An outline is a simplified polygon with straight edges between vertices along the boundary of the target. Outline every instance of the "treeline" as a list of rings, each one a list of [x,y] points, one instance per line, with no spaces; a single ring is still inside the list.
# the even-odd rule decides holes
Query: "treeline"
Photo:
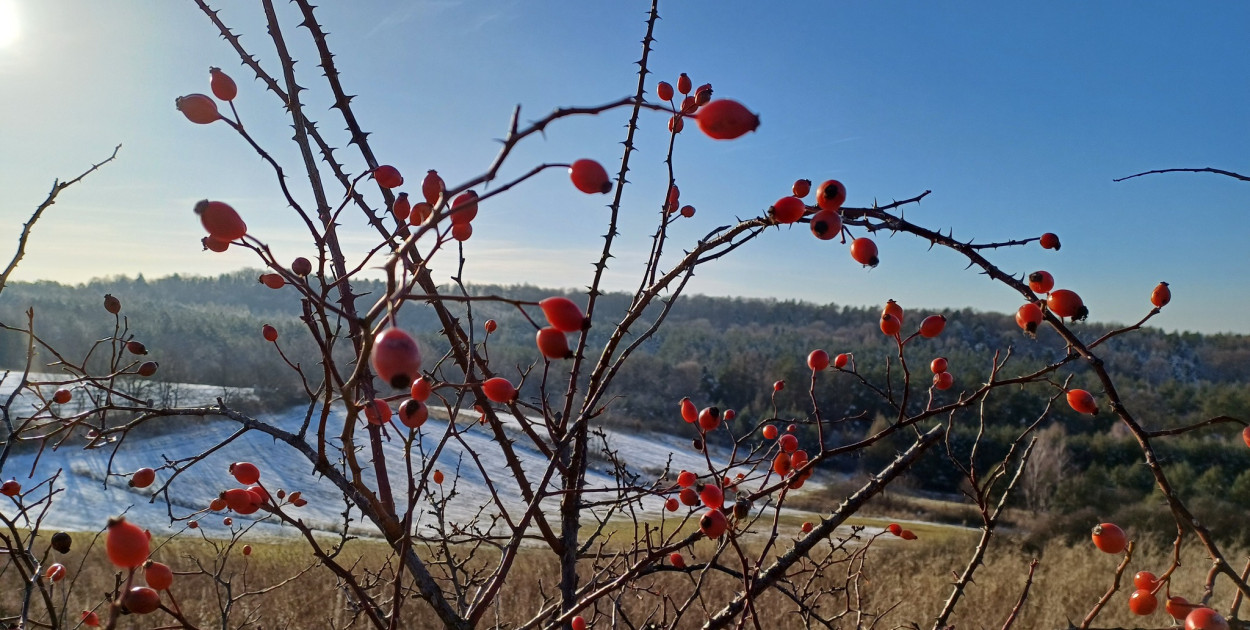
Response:
[[[743,423],[769,416],[804,417],[811,409],[806,353],[815,348],[853,355],[858,374],[880,387],[902,388],[904,374],[892,341],[877,330],[878,309],[790,301],[687,296],[674,305],[661,328],[641,343],[617,376],[616,399],[609,408],[610,421],[661,430],[672,427],[680,397],[737,410]],[[300,318],[301,306],[293,289],[272,290],[257,282],[257,271],[242,271],[217,277],[111,278],[75,286],[46,282],[9,284],[0,300],[0,323],[24,328],[27,308],[33,309],[35,333],[72,360],[83,357],[94,342],[113,334],[113,318],[101,306],[106,292],[122,299],[124,323],[160,363],[161,380],[241,387],[263,386],[274,391],[298,390],[298,381],[260,334],[264,323],[277,326],[284,351],[314,374],[320,357]],[[1250,416],[1250,337],[1170,332],[1147,329],[1116,337],[1099,349],[1119,381],[1122,393],[1143,421],[1155,427],[1179,426],[1219,414]],[[986,380],[996,351],[1011,351],[1004,374],[1031,370],[1062,359],[1068,353],[1056,336],[1044,329],[1036,340],[1023,335],[1009,315],[948,309],[946,331],[936,339],[914,339],[905,354],[916,404],[923,404],[929,379],[928,362],[937,355],[948,358],[957,386],[936,396],[947,399]],[[480,324],[489,317],[500,325],[485,347],[495,371],[517,379],[537,358],[533,327],[515,306],[499,303],[453,304],[462,321],[471,307],[479,342],[485,337]],[[871,421],[877,416],[892,416],[889,405],[851,374],[825,373],[818,380],[814,395],[823,414]],[[1057,388],[1036,387],[995,394],[987,407],[998,423],[1029,423]],[[403,310],[400,323],[424,341],[428,356],[437,357],[446,350],[431,310],[416,301]],[[595,357],[629,304],[625,293],[601,296],[588,352]],[[474,295],[498,295],[521,301],[536,301],[555,293],[529,286],[470,286]],[[26,338],[8,331],[0,337],[0,365],[19,368],[26,354]],[[1056,415],[1075,434],[1100,424],[1072,415],[1064,408]],[[1073,375],[1074,386],[1097,387],[1076,361],[1055,378]],[[367,297],[382,293],[381,283],[356,283],[354,292]],[[654,319],[634,324],[622,346],[636,342]],[[1109,328],[1092,322],[1078,326],[1086,339],[1094,339]],[[907,311],[905,332],[931,311]],[[773,382],[785,381],[788,387],[774,396]],[[537,396],[535,378],[522,391]],[[52,357],[43,352],[36,363],[49,363]],[[541,319],[537,308],[528,308],[531,317]]]
[[[808,421],[814,404],[836,429],[825,433],[829,444],[857,441],[898,414],[880,392],[893,391],[897,399],[907,384],[894,342],[878,331],[879,309],[790,301],[690,296],[679,299],[655,334],[646,334],[663,305],[657,302],[643,320],[633,324],[621,348],[639,341],[632,357],[621,365],[604,422],[695,437],[679,416],[678,401],[687,395],[700,406],[713,405],[738,412],[730,430],[740,435],[776,418],[795,425],[808,445],[817,439]],[[113,333],[113,318],[101,306],[106,292],[122,299],[125,324],[161,364],[159,378],[170,381],[257,388],[263,405],[275,410],[300,401],[302,384],[260,334],[266,322],[278,328],[283,351],[313,377],[319,375],[320,356],[300,317],[302,308],[293,288],[272,290],[257,282],[258,271],[243,271],[217,277],[111,278],[72,287],[49,282],[9,284],[0,300],[0,323],[24,328],[27,308],[33,308],[35,332],[71,360],[81,359],[93,343]],[[1150,328],[1117,337],[1100,346],[1101,355],[1118,379],[1121,395],[1139,419],[1152,429],[1182,426],[1220,415],[1250,419],[1250,336],[1163,332]],[[957,380],[952,390],[931,393],[940,403],[984,383],[995,360],[1005,362],[1002,376],[1034,370],[1068,356],[1061,339],[1045,329],[1034,340],[1022,334],[1010,315],[964,310],[940,311],[949,321],[940,338],[912,340],[904,357],[910,377],[910,405],[921,407],[929,401],[930,359],[945,356]],[[1034,491],[1031,508],[1072,512],[1079,507],[1051,499],[1070,495],[1129,504],[1150,500],[1153,487],[1135,447],[1108,412],[1092,418],[1075,414],[1060,399],[1051,412],[1049,440],[1058,440],[1063,468],[1050,472],[1049,499]],[[1097,393],[1097,383],[1078,360],[1055,374],[1053,383],[999,389],[982,405],[953,419],[952,450],[966,456],[982,412],[991,426],[977,455],[986,462],[1002,456],[1010,439],[1042,413],[1065,379]],[[1166,465],[1188,489],[1205,496],[1250,496],[1250,453],[1228,427],[1165,442]],[[467,302],[452,306],[463,322],[472,314],[476,342],[484,341],[483,321],[494,318],[499,326],[483,347],[495,371],[516,381],[537,361],[533,326],[515,305],[493,302]],[[421,338],[428,357],[439,357],[447,350],[432,310],[416,299],[401,311],[400,324]],[[629,295],[610,293],[600,297],[588,353],[595,359],[628,306]],[[911,483],[919,489],[950,493],[959,485],[942,453],[921,464]],[[853,355],[856,374],[826,371],[813,384],[805,356],[814,348]],[[904,444],[882,442],[831,466],[846,472],[875,470]],[[473,286],[469,293],[533,302],[561,293],[529,286]],[[0,335],[0,365],[19,368],[26,354],[26,338],[8,331]],[[1093,340],[1111,328],[1100,323],[1078,324],[1082,338]],[[541,364],[522,386],[522,396],[536,398]],[[356,283],[352,289],[361,296],[381,295],[381,283]],[[908,310],[903,331],[909,333],[929,311]],[[346,340],[335,356],[351,360]],[[51,356],[42,351],[35,365],[51,363]],[[530,318],[542,320],[537,307],[527,307]],[[453,371],[444,371],[445,379],[461,378]],[[775,393],[776,380],[787,385]]]

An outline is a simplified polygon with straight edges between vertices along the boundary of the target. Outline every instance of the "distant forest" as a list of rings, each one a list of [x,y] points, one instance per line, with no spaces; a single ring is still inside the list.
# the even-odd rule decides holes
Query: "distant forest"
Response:
[[[775,417],[804,433],[812,402],[806,356],[814,348],[854,355],[858,376],[829,370],[818,376],[814,399],[825,416],[837,419],[833,444],[857,440],[893,416],[889,405],[858,379],[900,390],[903,380],[894,343],[877,329],[881,310],[780,300],[682,296],[670,311],[659,331],[642,344],[616,377],[615,396],[603,418],[611,425],[696,436],[679,417],[681,397],[738,412],[730,431],[739,436]],[[291,289],[272,290],[257,282],[258,271],[242,271],[217,277],[111,278],[72,287],[51,282],[9,283],[0,299],[0,323],[24,327],[27,308],[33,308],[35,332],[70,358],[81,358],[93,342],[112,334],[113,319],[101,305],[106,292],[119,298],[130,329],[161,365],[157,378],[169,381],[256,388],[260,407],[273,411],[301,401],[301,389],[295,376],[260,335],[263,323],[277,327],[286,356],[317,374],[318,357]],[[1151,429],[1181,426],[1222,414],[1250,420],[1250,336],[1167,333],[1149,328],[1115,337],[1101,347],[1101,354],[1119,380],[1120,392],[1138,418]],[[1066,512],[1064,497],[1080,496],[1079,505],[1131,506],[1153,501],[1154,485],[1135,448],[1109,413],[1080,417],[1059,401],[1042,435],[1053,465],[1029,496],[1030,509]],[[1036,369],[1067,356],[1061,341],[1046,328],[1033,340],[1022,333],[1010,315],[947,309],[948,326],[940,337],[909,342],[906,356],[916,405],[926,404],[930,359],[945,356],[957,381],[951,390],[934,394],[941,401],[984,382],[998,350],[1011,352],[1005,375]],[[1182,492],[1243,506],[1250,504],[1250,453],[1231,426],[1160,443],[1159,449]],[[473,302],[476,340],[482,340],[481,323],[490,317],[499,323],[485,349],[497,371],[515,381],[539,356],[534,345],[534,327],[510,304]],[[1059,388],[1035,384],[1015,390],[998,390],[983,406],[992,426],[978,457],[1001,458],[1010,434],[1036,419]],[[431,311],[415,301],[401,311],[400,324],[421,339],[432,361],[446,351]],[[603,295],[590,336],[594,357],[629,301],[626,293]],[[877,443],[853,461],[835,462],[833,467],[849,474],[875,470],[892,458],[900,444]],[[949,468],[936,461],[916,469],[912,482],[917,489],[950,492],[958,490]],[[563,292],[524,286],[470,286],[470,293],[534,301]],[[16,333],[0,332],[0,367],[19,368],[25,360],[25,339]],[[977,423],[974,410],[953,419],[952,448],[956,456],[971,443]],[[1098,385],[1078,361],[1055,375],[1098,394]],[[1093,339],[1110,329],[1105,324],[1078,324],[1083,338]],[[904,334],[935,312],[907,311]],[[357,294],[380,294],[381,284],[356,283]],[[522,386],[522,397],[537,397],[537,377]],[[49,364],[53,358],[41,353],[35,365]],[[774,396],[773,383],[780,380],[787,386]],[[640,335],[648,321],[629,332]]]

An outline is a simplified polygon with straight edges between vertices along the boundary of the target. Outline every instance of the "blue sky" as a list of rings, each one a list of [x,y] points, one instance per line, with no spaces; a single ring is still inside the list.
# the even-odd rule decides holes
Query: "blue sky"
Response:
[[[1128,322],[1147,313],[1149,292],[1160,279],[1171,283],[1175,301],[1153,322],[1164,329],[1250,332],[1250,247],[1250,184],[1211,174],[1166,174],[1113,183],[1111,179],[1154,168],[1211,166],[1250,174],[1250,39],[1250,4],[1145,2],[1049,3],[797,2],[784,4],[671,0],[662,4],[649,85],[682,72],[761,113],[760,131],[733,142],[714,142],[690,128],[678,138],[674,165],[684,201],[698,207],[697,217],[674,226],[673,252],[734,217],[761,213],[799,177],[845,181],[851,207],[934,192],[906,217],[965,239],[1002,240],[1056,231],[1065,245],[1058,254],[1033,246],[994,254],[1008,272],[1051,271],[1060,286],[1081,292],[1095,319]],[[8,252],[23,221],[57,177],[73,176],[123,143],[118,161],[66,193],[40,224],[17,278],[77,282],[112,274],[218,273],[256,264],[241,251],[218,255],[200,251],[201,229],[190,210],[197,198],[229,200],[282,260],[311,253],[268,170],[227,126],[191,126],[172,107],[176,95],[208,91],[208,66],[221,66],[239,82],[242,121],[291,171],[299,167],[280,106],[247,73],[192,2],[0,0],[0,16],[16,15],[17,27],[0,25],[0,209],[0,242]],[[531,120],[560,105],[598,104],[632,93],[647,2],[398,2],[327,3],[319,10],[359,116],[379,156],[404,171],[414,192],[425,169],[436,168],[451,182],[464,181],[488,167],[515,104]],[[691,292],[876,305],[891,297],[912,308],[966,307],[1011,313],[1020,297],[965,269],[958,258],[903,236],[877,238],[883,263],[873,271],[855,265],[842,244],[817,241],[802,227],[777,230],[696,276]],[[603,200],[576,193],[562,174],[551,171],[486,204],[467,248],[469,281],[584,286],[602,243]],[[608,279],[610,289],[633,287],[664,192],[665,116],[644,117],[622,219],[620,249]],[[537,164],[593,157],[615,172],[625,112],[561,123],[521,146],[501,173],[505,179]],[[303,29],[286,32],[305,73],[306,103],[331,135],[343,126],[327,108]],[[213,3],[263,61],[273,59],[254,0]],[[367,248],[369,231],[350,217],[343,228],[353,246]],[[365,168],[360,159],[342,151],[352,171]],[[437,274],[452,271],[451,258],[435,264]]]

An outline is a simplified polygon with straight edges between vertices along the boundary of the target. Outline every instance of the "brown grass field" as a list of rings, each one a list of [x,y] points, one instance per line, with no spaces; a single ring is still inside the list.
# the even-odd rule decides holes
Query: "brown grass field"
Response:
[[[355,613],[350,597],[329,572],[317,566],[307,547],[298,541],[207,541],[184,535],[156,549],[153,557],[172,566],[178,575],[171,590],[186,618],[201,628],[328,628],[367,627],[367,621]],[[973,529],[907,522],[920,538],[909,543],[885,534],[864,551],[862,564],[836,563],[813,588],[824,591],[822,611],[835,613],[857,598],[862,615],[850,614],[840,620],[838,627],[929,628],[951,591],[951,584],[964,567],[980,532]],[[1100,553],[1091,545],[1048,544],[1042,551],[1029,595],[1014,628],[1069,628],[1069,622],[1079,623],[1111,585],[1121,557]],[[1007,534],[992,541],[987,564],[980,568],[951,620],[957,628],[1001,628],[1019,598],[1034,555],[1021,552],[1019,541]],[[68,566],[70,578],[56,585],[53,593],[58,609],[69,611],[70,623],[59,627],[74,628],[83,608],[107,612],[106,595],[122,577],[109,566],[100,543],[90,550],[92,534],[78,534],[72,553],[53,559]],[[483,627],[510,627],[529,618],[540,602],[557,592],[555,562],[538,550],[527,550]],[[1164,571],[1172,553],[1170,541],[1139,541],[1121,586],[1093,627],[1167,627],[1171,621],[1161,610],[1146,618],[1131,616],[1126,605],[1133,573],[1140,570]],[[619,604],[633,613],[656,606],[658,592],[682,601],[702,575],[695,573],[670,572],[644,579],[638,592],[628,591]],[[679,627],[697,627],[731,595],[737,583],[720,573],[706,576],[703,595],[680,621]],[[375,540],[357,540],[347,544],[339,558],[359,575],[387,574],[387,548]],[[1185,564],[1173,575],[1174,593],[1196,601],[1209,566],[1197,547],[1184,549]],[[807,625],[793,613],[793,603],[775,594],[754,602],[763,628],[803,628]],[[7,619],[19,611],[21,592],[15,569],[7,561],[0,575],[0,615]],[[440,628],[422,602],[414,599],[405,604],[398,628]],[[179,627],[170,617],[159,611],[146,617],[124,617],[118,628]],[[777,550],[783,553],[798,532],[801,516],[783,518]],[[716,547],[704,539],[686,556],[689,562],[706,559]],[[592,627],[613,627],[610,606],[602,605]],[[1211,603],[1226,610],[1232,594],[1218,589]],[[881,519],[858,519],[854,524],[866,526],[865,534],[888,523]],[[741,544],[748,551],[759,550],[761,536],[743,536]],[[848,572],[859,575],[858,589],[843,590]],[[214,560],[221,569],[218,581],[198,571],[214,569]],[[244,542],[254,549],[249,557],[241,553]],[[47,548],[43,539],[34,548]]]

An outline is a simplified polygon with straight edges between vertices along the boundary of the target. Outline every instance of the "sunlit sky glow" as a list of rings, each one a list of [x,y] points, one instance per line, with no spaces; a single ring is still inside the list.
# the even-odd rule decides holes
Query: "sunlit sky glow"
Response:
[[[16,42],[20,33],[20,29],[19,16],[17,10],[16,0],[0,0],[0,49],[6,48]]]
[[[664,0],[648,86],[684,71],[761,114],[761,130],[739,141],[714,142],[690,128],[678,138],[674,165],[684,201],[699,208],[695,218],[675,225],[670,250],[678,253],[713,228],[763,211],[799,178],[844,180],[853,207],[934,192],[906,217],[963,239],[1004,240],[1056,231],[1065,245],[1057,254],[1033,246],[990,254],[1005,270],[1019,274],[1043,268],[1084,296],[1096,319],[1131,323],[1147,313],[1150,289],[1160,280],[1170,281],[1176,299],[1153,323],[1167,330],[1250,332],[1250,202],[1250,184],[1210,174],[1166,174],[1113,183],[1111,179],[1154,168],[1211,166],[1250,174],[1250,39],[1250,4],[1239,2],[962,3],[727,3],[710,0]],[[208,91],[208,66],[220,66],[237,79],[242,121],[292,174],[303,168],[290,146],[290,120],[191,1],[0,0],[0,252],[6,260],[22,223],[58,178],[72,177],[123,144],[118,160],[63,195],[38,226],[16,279],[75,283],[113,274],[219,273],[257,264],[243,252],[202,253],[192,204],[204,196],[230,201],[282,260],[312,253],[278,191],[273,174],[225,125],[193,126],[172,108],[176,95]],[[415,193],[424,170],[436,168],[453,184],[487,168],[516,104],[529,121],[558,106],[599,104],[632,93],[647,2],[382,1],[325,3],[318,9],[360,119],[381,159],[402,169]],[[775,231],[696,275],[690,292],[870,305],[895,297],[907,306],[1014,311],[1020,297],[965,269],[958,257],[903,236],[877,235],[883,262],[875,271],[859,268],[837,242],[818,242],[801,226]],[[467,281],[584,287],[603,241],[604,200],[579,194],[553,170],[485,204],[467,248]],[[620,248],[607,277],[608,289],[633,289],[665,189],[666,116],[644,116],[622,211]],[[538,164],[592,157],[617,171],[626,112],[559,123],[521,146],[500,174],[505,181]],[[309,109],[337,147],[346,147],[305,35],[293,22],[285,35],[299,60]],[[252,50],[276,72],[256,0],[213,2]],[[370,234],[358,216],[344,217],[344,237],[363,252]],[[344,148],[337,153],[355,173],[364,168],[361,157]],[[433,265],[441,278],[455,269],[450,255]],[[298,200],[312,206],[310,193],[297,188]]]

